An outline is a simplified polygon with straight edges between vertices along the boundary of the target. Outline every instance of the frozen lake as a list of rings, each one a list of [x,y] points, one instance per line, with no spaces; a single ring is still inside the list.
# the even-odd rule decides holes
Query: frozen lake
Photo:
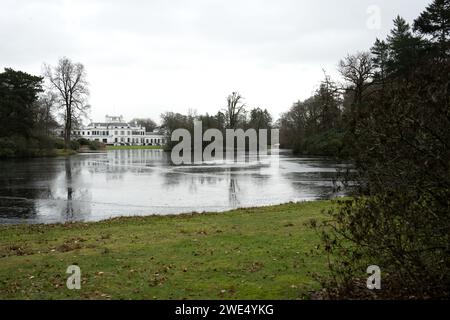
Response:
[[[344,164],[326,158],[304,158],[292,156],[288,151],[281,152],[279,157],[269,156],[263,159],[242,163],[203,164],[187,166],[173,166],[170,161],[170,154],[159,150],[120,150],[97,154],[81,154],[67,158],[63,157],[0,161],[0,223],[48,223],[72,221],[95,221],[120,216],[162,214],[175,214],[191,212],[222,211],[240,207],[261,206],[296,201],[323,199],[328,199],[340,194],[336,190],[334,182],[338,170],[345,168]]]

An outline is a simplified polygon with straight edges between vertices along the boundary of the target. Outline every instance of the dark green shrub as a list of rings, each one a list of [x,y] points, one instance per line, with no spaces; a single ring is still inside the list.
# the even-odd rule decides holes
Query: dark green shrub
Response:
[[[54,148],[59,149],[64,149],[65,147],[65,145],[64,140],[59,138],[55,138],[54,141]]]
[[[103,144],[97,141],[90,141],[89,148],[91,150],[100,150],[103,146]]]
[[[73,139],[70,143],[70,149],[75,151],[79,150],[80,146],[80,143],[78,141],[74,140]]]
[[[14,143],[11,138],[5,137],[0,137],[0,158],[14,157],[16,153],[16,148]]]
[[[292,147],[294,153],[300,153],[306,155],[325,156],[329,156],[344,157],[343,146],[344,146],[343,141],[345,135],[344,130],[332,129],[321,133],[306,137],[303,141],[299,141],[293,142]]]
[[[89,146],[91,142],[88,139],[84,138],[80,138],[78,140],[77,138],[77,142],[81,145],[79,146]]]

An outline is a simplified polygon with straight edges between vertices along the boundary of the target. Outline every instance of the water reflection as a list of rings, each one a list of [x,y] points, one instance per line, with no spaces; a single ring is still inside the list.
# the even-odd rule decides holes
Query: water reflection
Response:
[[[98,154],[79,155],[68,158],[34,159],[22,161],[0,161],[0,223],[44,223],[80,220],[93,221],[125,215],[172,214],[196,211],[224,211],[232,208],[276,204],[285,202],[329,198],[339,194],[335,187],[336,170],[347,167],[328,159],[314,158],[297,158],[283,152],[278,160],[269,156],[263,159],[254,158],[248,163],[231,164],[226,162],[222,163],[199,164],[188,166],[172,166],[169,154],[158,150],[121,150]]]

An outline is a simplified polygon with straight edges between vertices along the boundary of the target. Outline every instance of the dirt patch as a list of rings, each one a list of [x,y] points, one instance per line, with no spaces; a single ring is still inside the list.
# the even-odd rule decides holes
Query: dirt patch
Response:
[[[17,256],[24,256],[33,254],[34,252],[30,249],[24,246],[10,245],[12,246],[7,246],[0,248],[0,257]]]
[[[263,263],[259,262],[255,262],[253,263],[249,266],[246,269],[247,272],[251,272],[252,273],[260,271],[263,267],[264,266]]]
[[[72,238],[67,240],[62,244],[58,246],[57,246],[53,249],[59,252],[68,252],[81,249],[84,248],[93,247],[91,246],[87,246],[83,244],[83,243],[87,241],[86,239],[79,237],[75,237],[77,238]]]

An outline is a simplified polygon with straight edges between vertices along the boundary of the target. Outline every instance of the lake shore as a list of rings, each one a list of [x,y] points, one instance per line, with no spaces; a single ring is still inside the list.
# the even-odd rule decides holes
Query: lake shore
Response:
[[[106,146],[106,150],[137,150],[141,149],[146,150],[161,150],[164,148],[161,146]]]
[[[45,225],[0,225],[0,299],[306,299],[320,286],[310,273],[326,273],[326,256],[311,255],[320,242],[319,236],[307,224],[311,219],[320,220],[325,218],[323,211],[331,208],[334,204],[330,201],[315,201],[257,208],[241,209],[220,213],[190,214],[171,216],[128,217],[90,223],[76,223]],[[69,290],[66,286],[67,277],[66,270],[69,265],[78,265],[81,269],[81,290]]]
[[[90,149],[86,147],[76,151],[71,149],[67,150],[61,149],[57,149],[55,150],[55,154],[52,156],[67,156],[76,155],[82,153],[103,153],[108,151],[121,150],[161,150],[164,148],[160,146],[107,146],[103,148],[96,150],[90,150]]]

